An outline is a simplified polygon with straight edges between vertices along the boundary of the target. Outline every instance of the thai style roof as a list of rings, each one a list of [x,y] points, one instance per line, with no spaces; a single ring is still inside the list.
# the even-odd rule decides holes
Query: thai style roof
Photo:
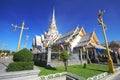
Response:
[[[59,38],[60,39],[66,38],[72,35],[74,31],[73,29],[72,31],[70,31],[66,33]]]
[[[80,41],[76,47],[88,45],[86,44],[89,42],[92,35],[92,33],[88,34],[86,34],[86,35],[82,37]]]
[[[80,41],[80,43],[83,42],[88,42],[90,39],[92,35],[92,33],[88,34],[82,37]]]
[[[104,49],[106,48],[100,45],[95,33],[96,32],[91,32],[93,33],[87,34],[86,35],[82,37],[80,41],[76,47],[83,47],[84,46],[88,47],[92,47]]]
[[[79,32],[80,36],[85,36],[86,34],[86,33],[83,27],[80,29],[80,34]]]
[[[64,43],[65,41],[66,40],[72,36],[73,35],[75,35],[79,33],[80,29],[77,27],[71,31],[68,32],[61,36],[56,42],[57,43]]]

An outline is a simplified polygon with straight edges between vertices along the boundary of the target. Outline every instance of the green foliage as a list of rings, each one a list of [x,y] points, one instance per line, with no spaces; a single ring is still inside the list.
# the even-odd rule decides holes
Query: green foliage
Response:
[[[58,44],[55,44],[51,45],[51,47],[53,52],[58,52],[59,50],[59,45]]]
[[[25,48],[19,51],[14,54],[13,59],[14,62],[13,62],[8,65],[7,71],[18,71],[25,70],[29,70],[33,69],[34,64],[33,59],[33,54],[27,49]]]
[[[61,52],[60,56],[61,60],[66,61],[69,59],[69,55],[67,51],[65,51],[65,50]]]
[[[114,50],[120,48],[120,44],[118,42],[114,41],[112,41],[109,46],[112,50]]]
[[[10,63],[7,69],[8,72],[12,71],[16,71],[27,70],[32,70],[33,68],[34,62],[14,62]]]
[[[69,56],[68,52],[64,50],[64,51],[61,52],[60,57],[64,64],[65,68],[66,72],[67,71],[68,63]]]
[[[2,52],[6,53],[10,53],[10,50],[0,50],[0,54]]]
[[[14,54],[13,59],[15,62],[29,62],[33,61],[33,54],[31,53],[32,52],[25,48],[19,51]]]

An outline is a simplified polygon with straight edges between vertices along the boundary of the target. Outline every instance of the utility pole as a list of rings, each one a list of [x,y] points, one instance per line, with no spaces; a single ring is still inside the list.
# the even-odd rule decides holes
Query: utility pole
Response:
[[[4,49],[7,45],[8,44],[4,42],[2,45],[1,54],[2,55],[3,53],[3,57],[5,55],[4,50]],[[1,58],[1,57],[0,56],[0,58]]]
[[[27,34],[26,37],[26,41],[24,45],[24,47],[25,49],[28,41],[29,36]]]
[[[2,53],[3,51],[4,49],[6,45],[7,47],[7,43],[4,42],[2,45]]]
[[[14,28],[15,31],[17,28],[21,28],[20,35],[18,42],[18,43],[17,47],[16,52],[19,51],[20,47],[20,44],[22,36],[23,30],[28,30],[28,28],[24,28],[24,24],[25,26],[24,22],[23,20],[22,26],[18,27],[20,26],[14,25],[12,23],[12,25]]]
[[[99,20],[98,18],[99,25],[103,26],[102,27],[103,35],[104,35],[104,39],[106,47],[108,58],[108,60],[109,72],[114,73],[115,72],[113,63],[110,53],[109,49],[108,44],[107,38],[105,30],[106,26],[103,21],[102,16],[103,18],[103,11],[101,10],[100,9],[98,14]]]

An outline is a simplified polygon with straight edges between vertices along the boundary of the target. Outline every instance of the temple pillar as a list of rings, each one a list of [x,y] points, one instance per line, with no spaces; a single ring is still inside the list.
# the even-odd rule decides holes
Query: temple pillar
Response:
[[[79,58],[81,62],[82,65],[83,62],[82,51],[82,49],[80,49],[79,52]]]
[[[99,61],[97,55],[96,50],[97,49],[93,48],[94,57],[93,57],[96,63],[97,62],[98,64]]]
[[[116,63],[119,64],[118,53],[116,51],[115,54]]]
[[[91,63],[91,61],[89,57],[88,49],[86,47],[86,52],[87,62],[90,63]]]
[[[51,48],[52,47],[48,46],[47,57],[47,63],[50,62],[51,62]]]

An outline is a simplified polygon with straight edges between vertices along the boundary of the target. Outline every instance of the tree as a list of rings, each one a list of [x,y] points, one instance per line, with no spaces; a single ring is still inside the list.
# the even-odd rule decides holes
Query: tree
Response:
[[[118,42],[114,41],[112,41],[109,46],[111,46],[109,47],[113,50],[120,48],[120,44]]]
[[[67,71],[68,63],[69,56],[68,52],[64,50],[64,51],[61,52],[60,57],[64,64],[65,68],[66,72]]]
[[[57,44],[53,44],[52,46],[51,44],[52,51],[58,52],[59,50],[59,45]]]

